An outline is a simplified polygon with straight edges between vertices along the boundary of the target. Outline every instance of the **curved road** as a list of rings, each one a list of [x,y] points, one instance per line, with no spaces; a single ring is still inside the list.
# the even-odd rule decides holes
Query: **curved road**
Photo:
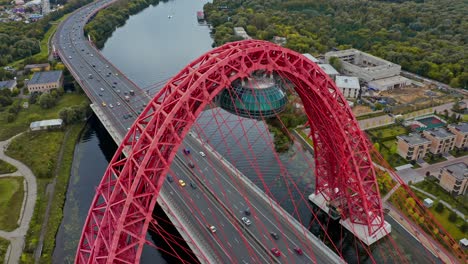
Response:
[[[20,216],[20,224],[18,228],[12,231],[8,232],[0,230],[0,236],[10,241],[10,245],[5,258],[6,264],[14,264],[19,263],[20,257],[22,253],[24,245],[24,241],[34,211],[35,201],[36,203],[37,190],[36,177],[26,165],[19,161],[7,156],[4,152],[8,147],[8,146],[13,139],[22,134],[19,134],[5,141],[0,142],[0,159],[10,163],[18,169],[16,172],[7,174],[0,175],[0,177],[15,176],[22,176],[25,180],[25,192],[26,199],[23,200],[22,210]]]

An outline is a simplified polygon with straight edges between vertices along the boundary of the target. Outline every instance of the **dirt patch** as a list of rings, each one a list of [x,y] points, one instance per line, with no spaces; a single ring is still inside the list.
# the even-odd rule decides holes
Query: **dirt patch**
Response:
[[[361,105],[358,105],[354,106],[352,110],[355,116],[356,114],[356,116],[367,113],[372,112],[371,108],[368,106]]]
[[[431,89],[427,86],[423,87],[408,86],[408,87],[401,88],[385,91],[380,92],[380,96],[390,97],[396,100],[396,104],[409,104],[422,105],[431,102],[431,100],[435,102],[436,101],[450,101],[447,95],[435,89]]]

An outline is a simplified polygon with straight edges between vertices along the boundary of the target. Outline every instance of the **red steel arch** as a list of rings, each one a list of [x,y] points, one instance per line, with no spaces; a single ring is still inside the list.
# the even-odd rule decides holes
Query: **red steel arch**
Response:
[[[324,193],[331,199],[345,199],[348,205],[342,216],[350,218],[351,222],[367,225],[370,235],[383,225],[383,211],[374,170],[365,139],[346,101],[334,83],[317,65],[298,53],[265,41],[253,40],[247,40],[225,44],[203,55],[191,63],[169,81],[148,105],[132,126],[110,163],[97,190],[84,226],[77,253],[75,263],[139,263],[147,229],[152,219],[152,212],[167,172],[183,139],[198,116],[209,102],[235,79],[249,76],[253,71],[260,70],[273,71],[292,82],[303,103],[311,128],[315,151],[316,192]]]

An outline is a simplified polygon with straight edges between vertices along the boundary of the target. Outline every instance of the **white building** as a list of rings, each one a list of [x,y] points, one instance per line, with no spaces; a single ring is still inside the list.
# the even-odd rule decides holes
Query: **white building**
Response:
[[[345,76],[336,76],[335,82],[337,86],[341,91],[343,94],[345,98],[357,98],[358,94],[359,94],[360,88],[359,80],[357,77]]]
[[[320,62],[319,60],[310,54],[308,53],[303,53],[305,54],[301,54],[303,55],[311,61],[317,64],[321,63]]]
[[[31,123],[30,126],[31,131],[43,130],[51,128],[61,128],[63,124],[63,120],[61,119],[49,119],[51,120],[46,120],[36,121]]]
[[[247,33],[243,27],[234,27],[234,35],[237,36],[242,37],[244,39],[252,39]]]
[[[361,51],[354,49],[350,49],[346,50],[327,52],[325,55],[325,60],[329,61],[331,57],[336,57],[341,60],[342,70],[345,74],[358,77],[369,84],[369,88],[376,90],[385,90],[402,87],[409,85],[411,81],[404,77],[400,76],[401,66]]]
[[[329,64],[318,64],[319,67],[329,76],[334,80],[335,80],[335,77],[339,75],[339,73],[334,67]]]

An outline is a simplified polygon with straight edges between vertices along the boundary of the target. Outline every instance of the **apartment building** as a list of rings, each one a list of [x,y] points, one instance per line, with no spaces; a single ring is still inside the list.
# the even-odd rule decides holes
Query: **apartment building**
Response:
[[[464,162],[460,162],[446,166],[441,168],[440,173],[438,177],[440,181],[439,183],[442,188],[454,195],[465,195],[468,185],[468,167]]]
[[[430,149],[429,149],[431,153],[436,154],[441,154],[446,153],[453,149],[455,145],[455,134],[452,133],[448,131],[444,128],[435,128],[435,129],[423,131],[424,137],[430,140],[431,142]]]
[[[464,148],[468,147],[468,123],[464,122],[463,123],[448,125],[448,130],[454,134],[455,134],[455,147],[463,149]]]
[[[397,143],[398,149],[398,154],[404,158],[408,160],[416,160],[424,158],[431,144],[431,141],[423,137],[419,134],[414,133],[407,135],[397,136],[398,144]]]

